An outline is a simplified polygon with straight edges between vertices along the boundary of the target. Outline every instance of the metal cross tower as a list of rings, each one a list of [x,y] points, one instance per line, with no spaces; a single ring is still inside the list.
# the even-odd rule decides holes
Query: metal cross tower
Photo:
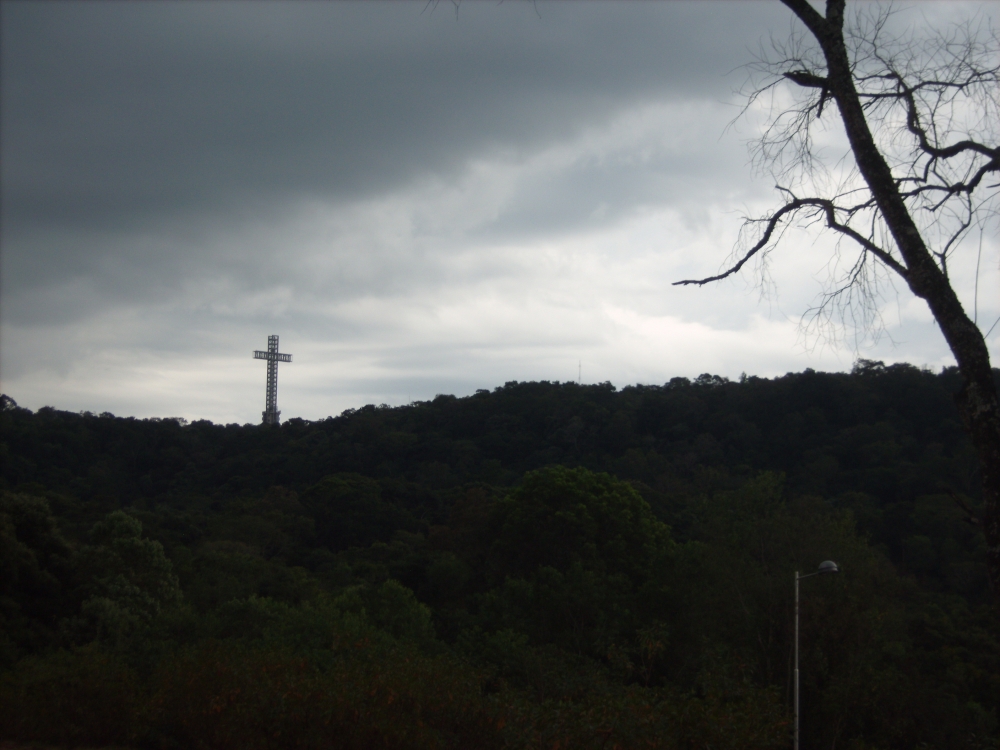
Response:
[[[280,412],[277,408],[277,372],[278,362],[292,362],[292,355],[278,353],[278,335],[269,335],[268,340],[268,351],[254,350],[254,358],[267,361],[266,409],[262,414],[264,424],[279,424]]]

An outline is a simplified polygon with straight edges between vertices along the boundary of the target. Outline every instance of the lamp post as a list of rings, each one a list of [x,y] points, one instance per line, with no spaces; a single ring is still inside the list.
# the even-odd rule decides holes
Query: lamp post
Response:
[[[821,574],[838,573],[839,569],[836,563],[828,560],[821,563],[816,572],[802,576],[795,570],[795,612],[794,645],[794,750],[799,750],[799,717],[800,711],[799,690],[800,686],[799,673],[799,580]]]

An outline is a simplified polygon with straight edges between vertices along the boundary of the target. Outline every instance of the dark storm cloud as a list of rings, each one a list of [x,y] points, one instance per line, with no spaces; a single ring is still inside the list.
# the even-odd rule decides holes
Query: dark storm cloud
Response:
[[[730,84],[720,74],[745,60],[749,27],[762,31],[780,10],[758,3],[701,7],[679,3],[564,8],[557,4],[463,4],[455,18],[450,6],[346,4],[113,4],[5,3],[3,13],[3,165],[5,230],[11,238],[37,225],[115,229],[142,224],[162,215],[263,210],[305,193],[358,198],[429,171],[449,172],[471,155],[497,149],[529,149],[604,117],[626,102],[667,96],[723,98]]]

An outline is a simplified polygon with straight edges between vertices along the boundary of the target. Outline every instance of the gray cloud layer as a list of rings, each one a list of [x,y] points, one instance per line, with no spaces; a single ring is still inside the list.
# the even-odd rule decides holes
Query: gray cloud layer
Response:
[[[301,413],[313,416],[358,398],[426,397],[436,391],[496,385],[505,378],[541,377],[587,351],[599,377],[662,377],[681,371],[680,359],[646,353],[657,336],[701,337],[758,326],[753,300],[731,285],[714,294],[669,290],[669,281],[723,261],[742,206],[768,197],[771,186],[752,182],[739,132],[725,132],[743,66],[762,38],[787,35],[790,14],[777,3],[489,3],[429,4],[413,3],[2,3],[0,150],[4,386],[29,403],[176,413],[192,382],[205,393],[198,413],[225,419],[243,411],[234,403],[256,388],[256,370],[238,387],[199,381],[197,372],[243,373],[245,350],[278,327],[328,370],[301,377]],[[794,284],[788,308],[802,310],[814,292]],[[755,369],[712,356],[690,367]],[[809,278],[823,261],[795,259],[792,270]],[[663,317],[701,327],[658,332]],[[790,366],[771,358],[756,370]]]
[[[745,46],[781,15],[770,3],[716,4],[709,10],[688,4],[542,6],[539,18],[530,4],[466,3],[456,18],[445,8],[410,4],[107,4],[5,4],[3,49],[5,210],[13,233],[27,226],[120,227],[179,212],[201,213],[272,204],[274,200],[309,193],[358,198],[430,171],[450,173],[472,155],[491,150],[531,150],[618,110],[623,103],[672,97],[724,99],[730,85],[721,74],[746,60]]]
[[[86,275],[99,277],[100,295],[149,295],[143,279],[174,279],[212,267],[197,231],[206,224],[241,224],[311,196],[338,202],[363,200],[432,174],[447,180],[475,157],[527,155],[605,121],[626,106],[669,99],[725,100],[733,83],[722,74],[746,60],[745,48],[782,15],[772,4],[638,4],[630,6],[466,3],[459,11],[417,4],[236,4],[7,3],[3,7],[3,233],[15,293]],[[706,170],[706,155],[690,153],[663,165],[579,164],[519,197],[489,230],[495,233],[572,226],[582,210],[603,202],[607,219],[656,191],[650,175],[670,171],[678,182],[697,181]]]

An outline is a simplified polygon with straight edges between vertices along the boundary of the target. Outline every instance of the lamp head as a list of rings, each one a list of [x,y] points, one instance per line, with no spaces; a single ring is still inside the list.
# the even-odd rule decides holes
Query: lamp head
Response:
[[[818,568],[818,573],[838,573],[840,572],[837,564],[832,561],[828,560],[821,563]]]

